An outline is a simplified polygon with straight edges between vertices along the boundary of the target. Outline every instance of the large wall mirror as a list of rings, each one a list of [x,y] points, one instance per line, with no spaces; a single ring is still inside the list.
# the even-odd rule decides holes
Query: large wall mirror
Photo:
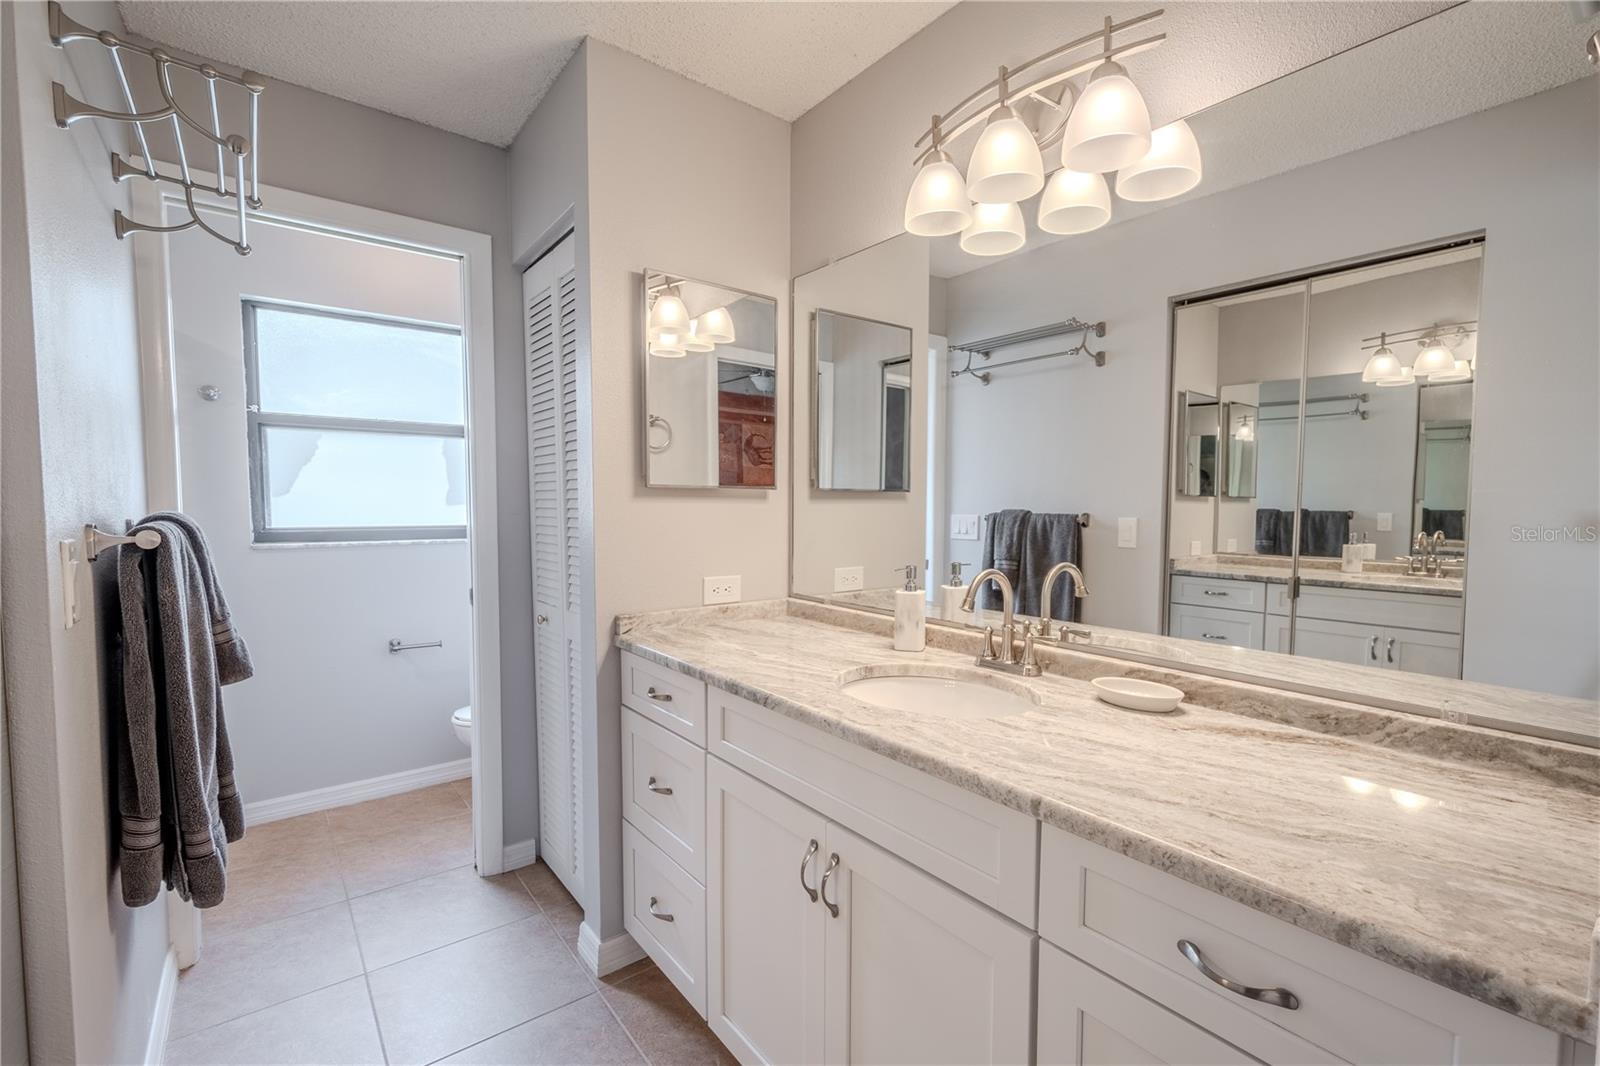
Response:
[[[814,402],[811,422],[812,436],[813,484],[824,491],[907,492],[910,487],[910,430],[912,374],[912,328],[824,309],[812,313],[811,342]]]
[[[645,326],[642,359],[645,428],[643,464],[646,484],[653,488],[776,488],[775,459],[779,428],[776,301],[772,298],[648,269],[643,273]]]
[[[1088,589],[1069,637],[1122,655],[1224,669],[1248,648],[1251,677],[1443,712],[1455,678],[1592,702],[1600,693],[1600,431],[1600,337],[1592,294],[1600,290],[1597,107],[1592,77],[1553,57],[1540,82],[1449,113],[1385,126],[1366,101],[1433,99],[1428,75],[1398,57],[1435,54],[1449,42],[1496,32],[1471,5],[1457,6],[1187,117],[1206,153],[1206,182],[1161,205],[1117,203],[1113,223],[1063,239],[1028,226],[1025,250],[993,258],[961,251],[959,237],[897,236],[795,279],[795,350],[811,350],[814,317],[830,312],[909,327],[907,492],[890,492],[879,460],[851,473],[860,492],[830,491],[810,481],[809,433],[796,434],[792,592],[872,608],[889,605],[905,563],[923,564],[931,618],[953,625],[991,624],[987,613],[938,619],[943,587],[990,564],[1013,567],[1021,607],[1066,617],[1072,604],[1042,604],[1029,579],[1063,558],[1079,563]],[[1332,110],[1357,125],[1362,135],[1310,149],[1304,134]],[[888,376],[868,376],[874,456],[882,460]],[[814,384],[798,374],[791,403],[798,428],[816,417]],[[1249,170],[1265,154],[1293,165]]]

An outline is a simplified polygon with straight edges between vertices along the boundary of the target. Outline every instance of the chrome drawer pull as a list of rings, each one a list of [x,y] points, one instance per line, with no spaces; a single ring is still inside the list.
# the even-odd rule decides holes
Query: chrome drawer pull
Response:
[[[1201,636],[1205,639],[1217,641],[1225,641],[1228,639],[1225,635],[1221,635],[1203,632]]]
[[[840,859],[837,853],[831,853],[819,887],[821,900],[835,919],[839,916],[839,908],[837,904],[828,900],[825,892],[830,879],[840,864]]]
[[[1394,654],[1394,649],[1397,638],[1391,637],[1387,639],[1386,652],[1386,661],[1391,664],[1395,663]]]
[[[816,902],[818,898],[818,892],[810,887],[806,880],[806,871],[812,859],[820,848],[817,840],[811,839],[800,866],[799,876],[802,887],[812,902]]]
[[[1202,591],[1204,595],[1218,597],[1227,597],[1231,593],[1221,590],[1203,589]]]
[[[648,777],[647,786],[648,790],[654,793],[662,795],[672,795],[674,790],[670,787],[666,787],[657,785],[657,780],[654,776]]]
[[[1375,635],[1370,638],[1369,647],[1369,660],[1377,662],[1377,646],[1379,637]]]
[[[655,687],[652,686],[647,688],[647,696],[650,698],[662,703],[669,703],[674,699],[670,693],[659,693]]]
[[[657,910],[659,900],[655,897],[650,897],[649,904],[649,913],[656,919],[666,922],[675,922],[675,916],[671,914],[661,912]]]
[[[1214,983],[1242,997],[1289,1010],[1297,1010],[1301,1004],[1298,996],[1284,988],[1256,988],[1237,983],[1215,971],[1207,963],[1198,947],[1186,939],[1180,939],[1177,943],[1178,950],[1201,974]]]

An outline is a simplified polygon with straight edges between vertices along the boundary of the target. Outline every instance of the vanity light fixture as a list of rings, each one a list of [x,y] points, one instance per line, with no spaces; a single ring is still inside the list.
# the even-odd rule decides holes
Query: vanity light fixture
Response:
[[[1362,383],[1377,383],[1399,378],[1401,369],[1399,360],[1387,345],[1386,334],[1380,333],[1379,337],[1380,345],[1367,360],[1361,377]]]
[[[1237,429],[1234,434],[1234,439],[1243,442],[1255,441],[1255,432],[1253,422],[1247,417],[1243,417]]]
[[[1470,380],[1473,364],[1467,359],[1458,359],[1455,350],[1477,332],[1477,322],[1472,320],[1452,323],[1441,323],[1403,330],[1383,331],[1374,337],[1363,338],[1362,350],[1370,352],[1362,373],[1362,382],[1390,387],[1407,385],[1422,380],[1446,382]],[[1388,345],[1392,341],[1397,344],[1415,340],[1420,352],[1410,365],[1403,365]]]
[[[1473,370],[1471,365],[1466,359],[1456,359],[1452,369],[1445,371],[1436,371],[1429,376],[1429,384],[1457,383],[1471,381],[1473,377]]]
[[[1411,385],[1415,383],[1415,376],[1413,368],[1402,366],[1398,376],[1376,380],[1374,384],[1379,387],[1395,387]]]
[[[713,351],[717,344],[707,336],[700,332],[701,318],[691,320],[688,334],[683,337],[681,343],[683,350],[687,353],[705,353]]]
[[[1148,107],[1121,62],[1164,43],[1165,33],[1130,40],[1130,31],[1163,16],[1160,9],[1120,21],[1105,16],[1103,27],[1013,67],[1000,67],[996,79],[974,91],[947,113],[936,115],[917,141],[916,175],[907,196],[903,228],[914,235],[936,237],[960,233],[961,249],[977,255],[1001,255],[1021,249],[1027,239],[1018,204],[1043,190],[1036,213],[1040,230],[1055,235],[1082,234],[1106,225],[1112,215],[1109,173],[1117,172],[1116,191],[1124,200],[1150,202],[1184,194],[1200,183],[1203,170],[1199,145],[1187,121],[1180,119],[1152,131]],[[946,147],[982,123],[963,178]],[[1030,100],[1060,117],[1039,122],[1037,133],[1018,115],[1017,106]],[[1081,94],[1071,79],[1088,74]],[[1061,166],[1047,173],[1046,153]]]
[[[1429,376],[1453,371],[1455,360],[1453,354],[1435,335],[1418,340],[1419,351],[1412,368],[1415,374]]]
[[[656,295],[648,317],[648,333],[652,341],[661,340],[666,347],[681,347],[681,340],[688,335],[691,320],[681,297],[667,289]]]
[[[700,315],[695,321],[696,333],[702,338],[715,344],[732,344],[736,339],[734,325],[726,306],[718,306]]]

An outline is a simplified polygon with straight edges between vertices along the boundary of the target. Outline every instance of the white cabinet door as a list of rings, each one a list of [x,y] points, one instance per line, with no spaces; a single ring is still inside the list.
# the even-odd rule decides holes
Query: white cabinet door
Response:
[[[1358,665],[1381,666],[1382,631],[1380,627],[1349,622],[1297,617],[1293,623],[1295,655]]]
[[[1173,603],[1169,609],[1169,636],[1260,650],[1264,645],[1264,617],[1262,613],[1222,608],[1202,607]]]
[[[830,1064],[935,1063],[1025,1063],[1029,1060],[1033,934],[832,822],[827,829],[828,876],[822,901],[826,908],[826,1059]]]
[[[1259,1062],[1212,1034],[1047,943],[1041,941],[1039,958],[1037,1063],[1041,1066],[1234,1066]]]
[[[1462,645],[1460,634],[1391,628],[1384,631],[1381,657],[1388,668],[1449,678],[1460,678]]]
[[[824,908],[812,898],[822,873],[827,824],[822,816],[713,757],[707,760],[707,1019],[712,1029],[742,1063],[807,1064],[823,1061]]]

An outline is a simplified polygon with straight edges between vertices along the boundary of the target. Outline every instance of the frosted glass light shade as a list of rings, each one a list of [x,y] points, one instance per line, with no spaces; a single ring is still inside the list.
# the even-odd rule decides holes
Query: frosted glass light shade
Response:
[[[685,352],[705,353],[713,351],[717,344],[699,331],[701,319],[691,320],[689,333],[681,339],[681,345]]]
[[[652,340],[649,344],[648,352],[653,356],[665,358],[680,358],[684,356],[687,350],[682,343],[667,344],[657,340]]]
[[[1471,381],[1473,374],[1472,366],[1466,359],[1457,359],[1451,370],[1435,372],[1428,377],[1431,384],[1462,382]]]
[[[972,205],[963,175],[944,152],[938,152],[925,163],[918,173],[908,194],[905,210],[904,229],[915,236],[938,237],[958,233],[970,223],[972,216]]]
[[[1416,375],[1430,375],[1441,372],[1448,372],[1454,368],[1455,358],[1453,354],[1445,345],[1434,339],[1421,343],[1421,349],[1414,362],[1412,369]]]
[[[1062,145],[1062,164],[1073,171],[1103,173],[1131,166],[1145,156],[1151,146],[1152,134],[1148,110],[1141,94],[1120,65],[1107,61],[1093,71],[1086,88],[1069,115]]]
[[[718,344],[729,344],[735,341],[735,329],[727,308],[719,306],[700,315],[693,323],[694,331],[699,338]]]
[[[1015,203],[1037,194],[1044,184],[1042,156],[1032,132],[1015,114],[1009,106],[1003,105],[992,113],[973,151],[966,175],[966,193],[973,201],[979,203]]]
[[[1038,224],[1040,229],[1051,234],[1068,235],[1088,232],[1106,224],[1111,216],[1110,192],[1104,177],[1098,173],[1083,173],[1063,168],[1055,172],[1047,184],[1039,205]]]
[[[1202,178],[1202,162],[1198,143],[1187,122],[1181,119],[1152,131],[1150,149],[1135,163],[1119,170],[1116,181],[1117,195],[1122,199],[1138,202],[1159,201],[1180,195],[1195,187]]]
[[[963,251],[979,256],[994,256],[1007,254],[1021,248],[1025,242],[1025,226],[1020,208],[1014,203],[975,203],[973,222],[961,234],[960,246]]]
[[[1382,346],[1374,352],[1365,365],[1361,380],[1365,383],[1378,383],[1399,377],[1402,368],[1399,360],[1387,346]]]
[[[676,334],[680,337],[687,334],[689,326],[689,316],[685,306],[679,297],[670,291],[664,291],[657,296],[648,316],[648,333],[653,340],[665,333]]]
[[[1401,366],[1398,376],[1376,380],[1374,384],[1379,387],[1393,387],[1408,386],[1415,383],[1415,374],[1411,367]]]

